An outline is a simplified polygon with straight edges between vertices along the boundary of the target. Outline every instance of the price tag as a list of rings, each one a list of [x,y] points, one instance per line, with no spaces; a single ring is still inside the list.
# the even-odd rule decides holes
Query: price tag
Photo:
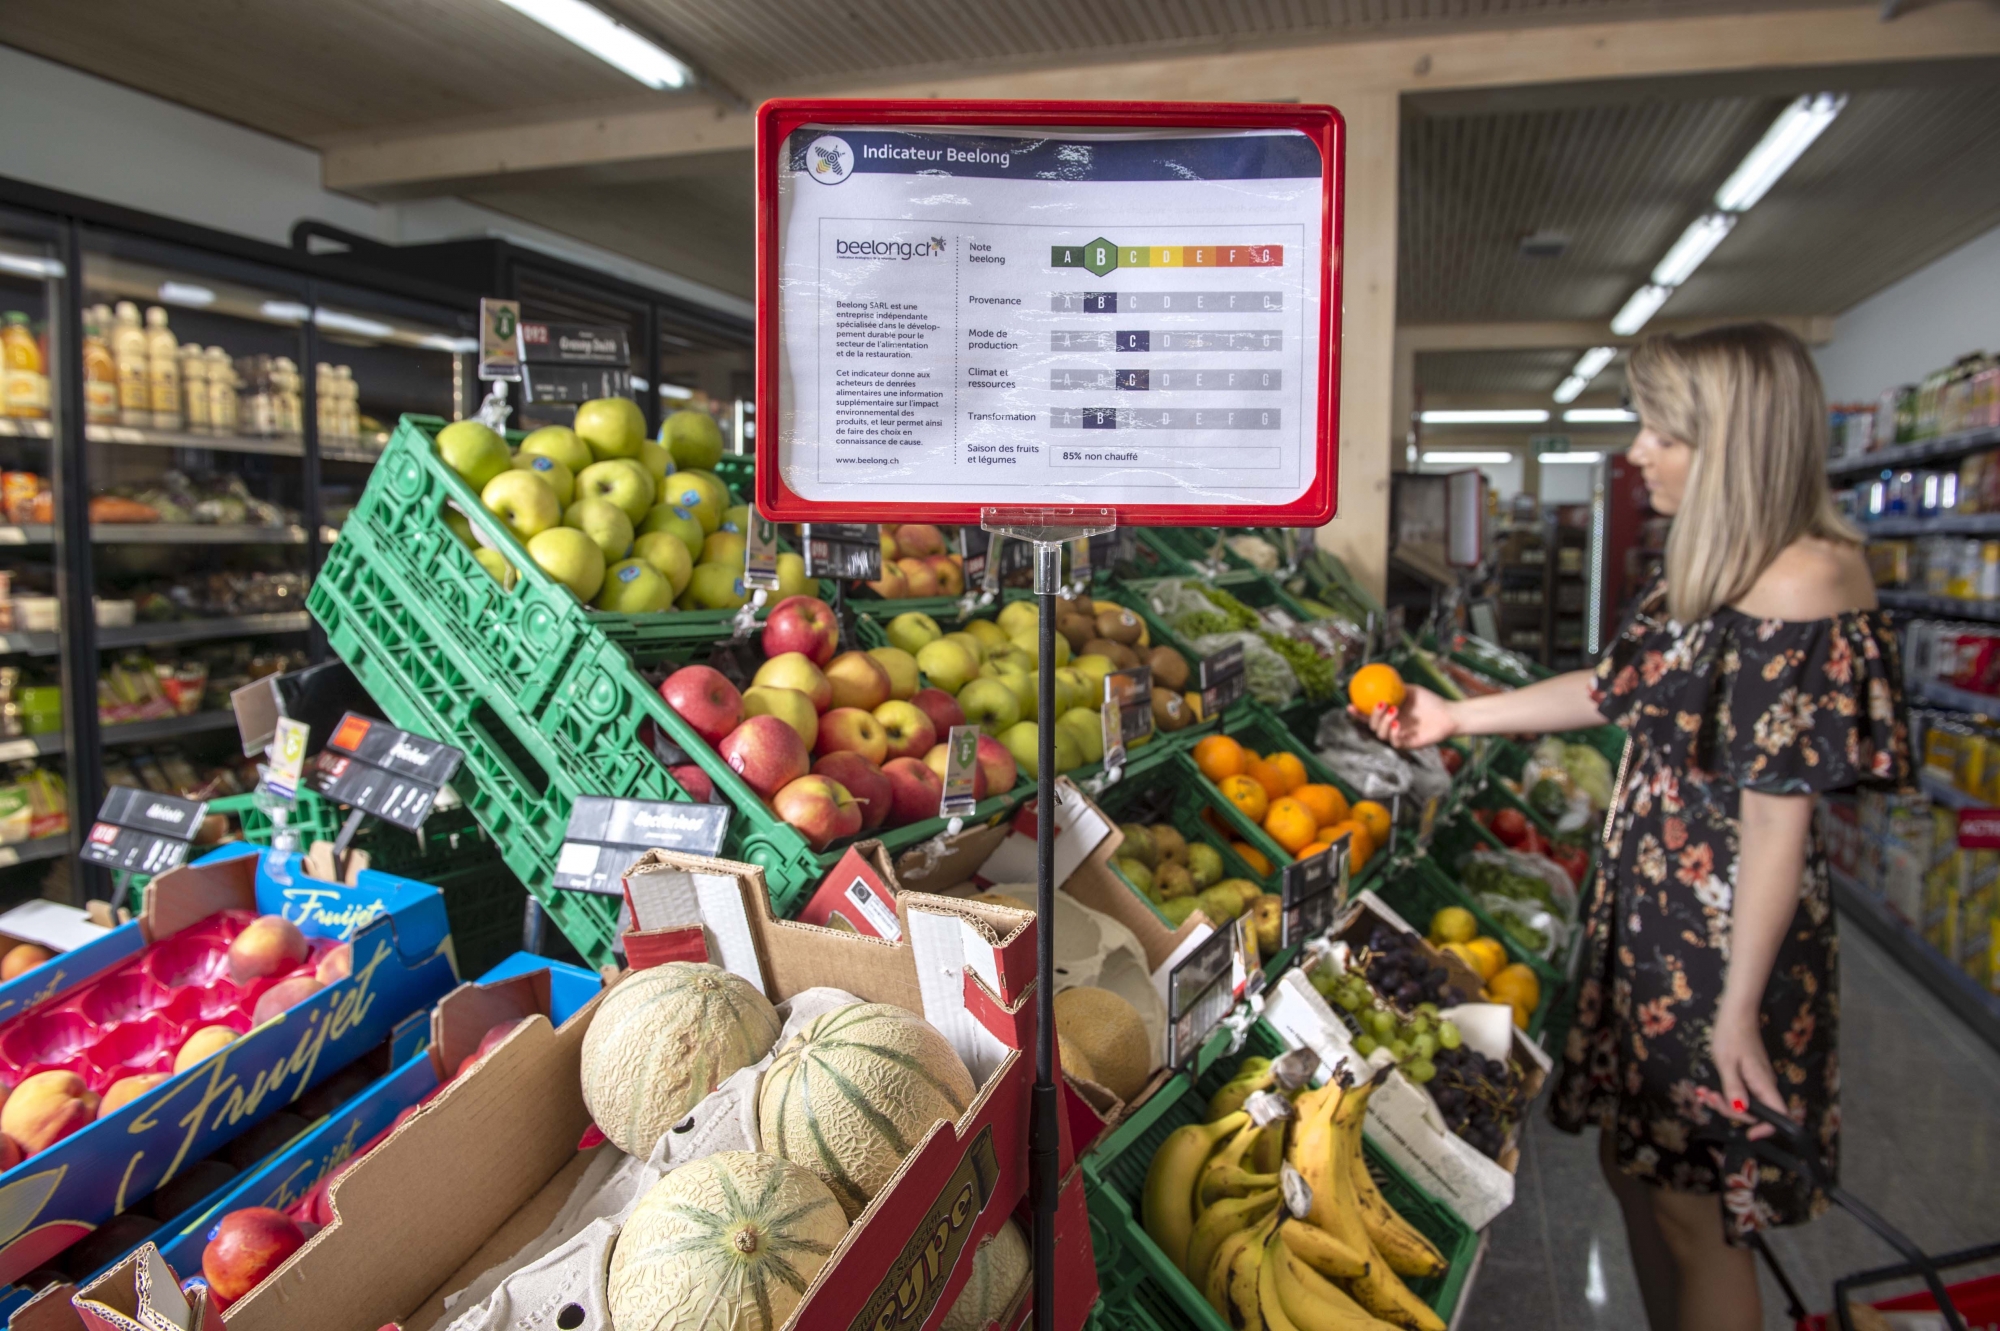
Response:
[[[596,326],[528,321],[520,323],[521,373],[524,403],[579,403],[605,397],[631,397],[630,352],[626,329],[614,325]]]
[[[976,725],[953,726],[948,733],[946,765],[939,816],[948,818],[969,816],[977,808],[976,783],[979,770],[977,759],[977,743],[980,731]]]
[[[1299,622],[1280,606],[1273,605],[1256,610],[1257,617],[1269,630],[1284,636],[1291,636],[1294,630],[1299,626]]]
[[[1152,734],[1154,729],[1151,701],[1152,673],[1149,666],[1140,666],[1114,672],[1106,677],[1106,705],[1116,705],[1119,713],[1121,741],[1126,748]]]
[[[480,328],[478,378],[482,380],[502,380],[517,381],[521,378],[520,303],[516,300],[481,298],[479,313]]]
[[[986,586],[988,580],[989,559],[988,554],[991,542],[1000,538],[991,536],[980,528],[962,525],[958,530],[959,549],[962,559],[962,574],[965,587],[969,589]],[[997,588],[997,567],[995,571],[996,581],[992,584]]]
[[[305,722],[290,718],[281,718],[276,721],[265,785],[267,790],[285,800],[295,800],[307,755],[310,727]]]
[[[1120,527],[1088,537],[1091,567],[1095,569],[1113,570],[1121,563],[1127,562],[1133,558],[1135,536],[1131,527]]]
[[[1121,708],[1107,696],[1100,708],[1100,720],[1104,754],[1101,765],[1107,769],[1122,767],[1126,757],[1123,727],[1123,714]],[[1109,681],[1107,677],[1107,695]]]
[[[1178,1069],[1189,1062],[1236,1002],[1237,975],[1242,972],[1241,942],[1235,928],[1219,928],[1187,954],[1169,973],[1168,994],[1167,1064]]]
[[[1199,681],[1202,698],[1204,717],[1217,715],[1225,708],[1247,696],[1247,681],[1243,645],[1239,642],[1233,642],[1198,662]]]
[[[335,729],[322,756],[320,790],[327,798],[374,815],[408,831],[417,831],[430,812],[441,787],[448,782],[464,757],[459,749],[395,728],[388,723],[348,712]]]
[[[157,875],[182,863],[205,815],[206,803],[123,786],[109,788],[98,816],[79,853],[82,860],[112,869]]]
[[[1344,833],[1329,849],[1307,859],[1294,861],[1283,868],[1281,882],[1283,947],[1292,947],[1310,938],[1324,934],[1330,927],[1340,898],[1344,897],[1342,867],[1352,834]]]
[[[732,811],[728,805],[583,796],[573,804],[565,840],[558,857],[552,884],[561,889],[620,896],[625,870],[648,850],[661,849],[708,857],[720,854]]]
[[[779,552],[777,527],[752,509],[746,536],[744,586],[748,588],[762,588],[775,591],[779,584],[777,567]]]
[[[1070,584],[1080,590],[1088,587],[1092,573],[1092,550],[1090,537],[1080,537],[1068,542],[1070,561]]]
[[[844,579],[878,580],[882,577],[879,529],[875,524],[836,524],[808,523],[801,527],[805,567],[808,576]]]

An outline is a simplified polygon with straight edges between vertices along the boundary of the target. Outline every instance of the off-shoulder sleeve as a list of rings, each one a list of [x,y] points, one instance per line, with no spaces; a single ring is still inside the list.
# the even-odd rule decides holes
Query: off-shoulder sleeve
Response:
[[[1772,794],[1800,794],[1832,791],[1864,783],[1903,784],[1910,776],[1907,717],[1899,682],[1901,674],[1895,638],[1873,611],[1857,611],[1818,621],[1761,620],[1732,615],[1736,666],[1719,721],[1731,771],[1740,787]]]
[[[1633,608],[1593,669],[1592,698],[1607,722],[1622,726],[1638,699],[1642,660],[1647,650],[1647,640],[1659,627],[1652,611],[1663,593],[1664,579],[1656,578],[1635,601]]]

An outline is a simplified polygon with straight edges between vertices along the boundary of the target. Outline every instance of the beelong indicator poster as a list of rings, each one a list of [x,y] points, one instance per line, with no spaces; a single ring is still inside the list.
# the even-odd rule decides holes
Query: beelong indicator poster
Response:
[[[1235,129],[1165,124],[1040,129],[1031,124],[871,123],[829,112],[772,137],[759,176],[775,207],[765,209],[768,327],[760,351],[760,401],[775,402],[774,467],[760,461],[759,506],[776,517],[879,516],[920,507],[931,521],[977,521],[981,508],[1068,506],[1118,509],[1121,522],[1199,521],[1226,510],[1318,522],[1331,513],[1337,340],[1337,118],[1329,108],[1264,108],[1271,121],[1323,119],[1320,134],[1276,124]]]

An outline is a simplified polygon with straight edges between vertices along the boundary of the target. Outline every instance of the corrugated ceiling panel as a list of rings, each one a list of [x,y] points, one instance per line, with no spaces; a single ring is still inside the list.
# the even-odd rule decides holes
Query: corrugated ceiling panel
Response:
[[[1416,359],[1416,385],[1427,394],[1449,394],[1455,396],[1548,394],[1566,377],[1583,348],[1549,350],[1421,352]],[[1622,391],[1624,382],[1622,357],[1594,378],[1588,390],[1593,397]]]

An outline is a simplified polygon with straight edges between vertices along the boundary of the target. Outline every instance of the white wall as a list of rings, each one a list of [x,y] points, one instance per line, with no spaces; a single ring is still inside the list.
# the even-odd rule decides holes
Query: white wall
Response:
[[[746,318],[755,316],[752,302],[448,196],[382,206],[326,191],[320,185],[320,160],[317,152],[0,45],[0,175],[284,246],[296,221],[310,218],[389,243],[407,244],[500,235],[530,248]]]
[[[1974,350],[2000,352],[2000,228],[1995,228],[1839,315],[1832,342],[1814,352],[1831,403],[1874,403],[1886,388],[1919,381],[1927,374]]]

